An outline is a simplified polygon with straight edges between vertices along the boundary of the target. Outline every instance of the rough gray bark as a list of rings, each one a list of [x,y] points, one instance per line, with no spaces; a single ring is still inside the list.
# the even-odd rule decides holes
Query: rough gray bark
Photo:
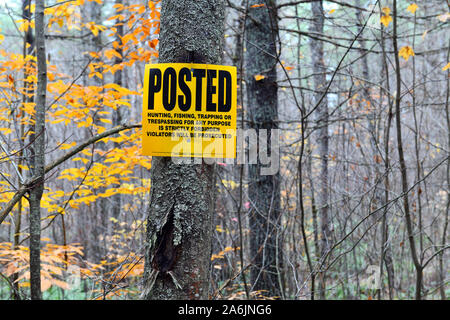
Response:
[[[146,244],[144,282],[142,297],[146,299],[208,299],[212,232],[212,221],[214,197],[214,166],[205,164],[174,164],[169,157],[152,157],[150,206],[147,224],[147,240]],[[164,0],[161,5],[161,25],[159,59],[159,63],[186,62],[220,64],[223,44],[224,4],[223,0]]]
[[[249,126],[259,133],[259,129],[268,129],[267,145],[270,146],[271,137],[270,130],[277,128],[278,111],[277,94],[277,76],[276,72],[277,58],[277,25],[276,0],[265,1],[265,6],[251,7],[262,2],[258,0],[250,0],[249,4],[248,15],[246,22],[246,50],[245,54]],[[272,175],[261,175],[261,164],[249,164],[249,182],[248,189],[251,208],[249,215],[249,220],[251,232],[250,237],[250,249],[253,266],[251,270],[251,281],[253,285],[253,290],[266,290],[263,295],[282,297],[282,283],[280,275],[281,261],[281,247],[277,246],[278,229],[280,214],[280,178],[279,173]],[[255,79],[255,75],[261,75],[265,77],[260,80]]]
[[[37,182],[31,187],[29,200],[30,208],[30,283],[31,299],[36,300],[42,299],[40,273],[40,238],[41,234],[40,217],[40,203],[44,187],[45,163],[45,108],[47,80],[47,71],[45,47],[44,0],[36,0],[35,22],[37,66],[38,70],[38,80],[35,100],[36,104],[35,123],[34,130],[36,137],[34,145],[33,163],[31,171],[34,177],[38,177]]]
[[[320,163],[319,183],[317,193],[317,197],[318,213],[320,218],[321,238],[321,243],[320,254],[323,258],[331,248],[331,235],[329,219],[328,196],[328,149],[329,144],[328,127],[328,103],[326,95],[317,108],[316,115],[317,124],[319,128],[317,131],[317,140]],[[323,42],[311,39],[310,45],[314,76],[314,87],[316,91],[315,98],[316,102],[320,101],[326,89],[326,70],[324,60],[324,53]],[[309,30],[317,34],[324,34],[324,10],[322,1],[318,1],[311,4],[313,21]],[[326,281],[325,272],[319,272],[319,299],[325,299]]]

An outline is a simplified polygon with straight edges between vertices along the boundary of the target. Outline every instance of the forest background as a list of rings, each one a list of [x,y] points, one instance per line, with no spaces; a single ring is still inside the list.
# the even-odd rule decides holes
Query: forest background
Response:
[[[450,194],[449,33],[450,5],[448,1],[361,0],[349,1],[229,0],[212,2],[223,8],[221,64],[238,67],[238,128],[281,129],[280,172],[267,178],[258,174],[259,166],[217,163],[214,168],[210,267],[208,271],[208,299],[447,299],[450,294],[448,261]],[[144,65],[158,62],[160,50],[161,1],[116,0],[0,1],[0,299],[139,299],[149,282],[143,282],[149,222],[152,158],[141,155],[141,123]]]

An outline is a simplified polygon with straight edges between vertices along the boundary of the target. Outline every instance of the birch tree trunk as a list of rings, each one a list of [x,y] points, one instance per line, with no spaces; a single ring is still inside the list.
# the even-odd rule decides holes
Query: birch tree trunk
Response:
[[[152,157],[150,206],[147,224],[147,240],[146,244],[144,282],[142,297],[146,299],[208,299],[212,232],[212,223],[214,196],[214,166],[205,163],[197,164],[175,164],[169,157]],[[164,0],[161,5],[161,25],[159,63],[193,62],[197,63],[220,64],[223,47],[224,0]]]

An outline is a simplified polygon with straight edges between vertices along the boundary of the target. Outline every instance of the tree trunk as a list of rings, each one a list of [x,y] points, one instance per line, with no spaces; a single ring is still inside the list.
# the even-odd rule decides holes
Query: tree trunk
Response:
[[[440,295],[442,300],[446,300],[445,283],[446,272],[449,270],[444,267],[448,264],[448,260],[444,259],[446,252],[443,250],[439,255],[439,275],[440,285],[439,289]],[[446,96],[445,109],[447,129],[448,132],[447,137],[447,151],[450,147],[450,112],[449,108],[450,90],[450,71],[447,71],[446,82]],[[444,219],[444,223],[441,240],[441,248],[443,249],[448,241],[447,237],[447,233],[449,224],[450,202],[450,193],[447,192],[447,200],[445,210]],[[447,190],[450,188],[450,161],[447,161],[446,172],[446,180]],[[447,54],[447,59],[450,59],[450,45]]]
[[[212,221],[214,197],[214,166],[203,163],[199,164],[174,164],[169,157],[152,157],[150,204],[149,215],[147,222],[147,241],[146,245],[144,283],[142,297],[146,299],[208,299],[212,232]],[[159,63],[191,62],[198,63],[220,64],[223,46],[224,0],[164,0],[161,9],[161,25]]]
[[[14,225],[15,223],[13,241],[14,249],[18,251],[20,244],[20,235],[22,223],[22,203],[21,200],[18,204],[17,212],[15,216]],[[24,33],[23,52],[23,57],[33,54],[34,48],[34,38],[32,28],[28,28]],[[18,169],[20,176],[23,176],[23,171],[22,166],[24,162],[24,156],[25,124],[21,121],[19,121],[20,125],[20,145],[22,150],[19,152]],[[22,19],[29,21],[32,19],[30,10],[31,0],[22,0]],[[19,278],[19,273],[15,273],[11,275],[11,280],[14,288],[13,297],[16,301],[21,299],[20,294],[19,282],[15,281]],[[32,94],[31,86],[24,80],[23,85],[27,92],[22,94],[22,103],[28,103],[33,102],[33,98],[28,96],[27,94]],[[28,62],[23,69],[23,79],[27,79],[30,74],[29,67],[30,67]],[[22,182],[19,176],[18,186],[22,188]],[[21,118],[25,115],[21,112]]]
[[[46,54],[45,47],[44,0],[36,0],[35,22],[36,42],[36,50],[38,74],[38,80],[35,100],[36,104],[35,123],[34,129],[35,135],[35,140],[33,148],[32,173],[34,177],[39,177],[38,182],[31,187],[29,200],[30,208],[30,283],[31,299],[36,300],[42,299],[40,272],[40,238],[41,234],[40,217],[40,204],[44,188],[45,160],[45,106],[46,98],[47,76]]]
[[[117,26],[116,41],[121,45],[115,50],[119,53],[120,57],[115,57],[114,64],[117,65],[123,62],[123,58],[122,38],[124,34],[124,25],[118,21],[116,22],[120,24]],[[115,219],[119,219],[121,211],[122,199],[122,194],[116,194],[111,196],[111,216]],[[113,126],[117,126],[121,124],[123,120],[122,113],[122,108],[119,107],[115,110],[113,110],[112,121]],[[119,69],[114,73],[114,83],[120,86],[124,86],[123,75],[123,70]],[[109,223],[109,234],[112,236],[115,232],[118,226],[118,223]],[[114,148],[120,149],[120,143],[114,142]],[[118,5],[123,4],[123,0],[116,0],[114,3]],[[114,185],[114,187],[120,187],[120,185]]]
[[[277,129],[278,108],[277,99],[277,76],[276,72],[277,60],[277,27],[276,0],[266,1],[266,6],[251,6],[260,4],[260,0],[252,0],[248,2],[249,8],[246,24],[246,52],[245,56],[247,77],[248,115],[250,127],[256,129],[259,135],[262,128],[268,130],[267,139],[267,147],[271,138],[271,129]],[[253,290],[264,290],[263,295],[282,297],[282,285],[280,279],[281,257],[281,247],[277,246],[278,228],[280,213],[280,180],[279,173],[272,175],[261,175],[261,164],[250,164],[249,169],[249,184],[248,189],[250,202],[252,207],[249,218],[251,232],[250,239],[250,250],[253,266],[251,270],[251,279],[253,286]],[[256,80],[255,75],[263,75],[264,79]],[[261,145],[258,152],[261,153]]]
[[[389,158],[390,150],[389,145],[393,115],[393,106],[392,99],[388,93],[390,92],[390,81],[388,64],[388,60],[386,52],[385,36],[385,32],[380,21],[381,37],[380,42],[382,51],[382,55],[380,63],[382,67],[381,72],[381,79],[385,78],[384,82],[386,87],[386,92],[384,89],[380,89],[380,101],[383,101],[383,91],[386,95],[386,99],[388,100],[388,113],[386,123],[384,130],[384,170],[385,174],[384,181],[384,187],[383,206],[386,206],[383,210],[382,225],[381,261],[380,262],[380,266],[384,263],[386,267],[388,277],[389,299],[392,300],[394,294],[395,278],[394,267],[391,244],[390,242],[388,218],[389,209],[388,205],[389,201],[390,188],[389,171],[391,166]],[[381,3],[377,4],[381,12]]]
[[[320,162],[319,184],[317,192],[318,212],[321,224],[321,246],[320,250],[321,260],[331,248],[331,234],[329,222],[328,197],[328,146],[329,142],[328,135],[328,103],[326,95],[317,108],[316,115],[317,126],[319,127],[317,134],[317,139]],[[325,92],[326,86],[324,55],[323,42],[316,40],[311,40],[311,52],[314,76],[315,102],[318,103]],[[310,30],[318,34],[323,34],[324,30],[324,10],[322,1],[318,1],[311,4],[313,21]],[[319,284],[319,299],[325,299],[326,282],[325,273],[321,271],[319,274],[320,283]],[[322,260],[324,269],[326,265]]]

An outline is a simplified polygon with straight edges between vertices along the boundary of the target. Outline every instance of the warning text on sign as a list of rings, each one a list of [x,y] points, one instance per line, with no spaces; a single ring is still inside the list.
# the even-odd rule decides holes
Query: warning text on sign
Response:
[[[145,73],[143,107],[143,155],[160,156],[222,158],[236,158],[236,136],[237,98],[236,71],[235,67],[217,65],[168,63],[146,65]]]

